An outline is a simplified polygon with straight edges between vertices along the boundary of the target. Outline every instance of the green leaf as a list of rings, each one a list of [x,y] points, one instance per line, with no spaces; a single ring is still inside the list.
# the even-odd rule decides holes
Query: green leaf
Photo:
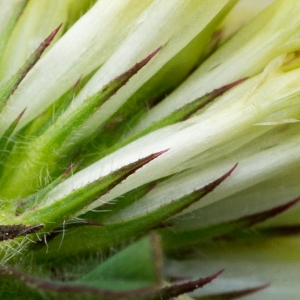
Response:
[[[163,284],[162,273],[162,257],[161,246],[159,236],[155,234],[148,236],[120,251],[77,280],[60,282],[53,279],[41,279],[37,276],[29,275],[12,268],[8,267],[0,269],[0,286],[9,283],[13,280],[15,289],[10,289],[10,297],[14,299],[16,295],[22,291],[24,298],[17,299],[26,299],[28,293],[35,291],[39,294],[43,291],[43,294],[50,295],[56,299],[73,299],[75,295],[82,298],[106,300],[124,299],[129,300],[167,300],[202,287],[209,283],[221,274],[223,270],[207,277],[194,280],[190,280],[179,283],[167,285]],[[57,265],[52,267],[52,272],[54,272]],[[22,282],[26,286],[25,290]]]
[[[144,287],[152,285],[159,286],[162,284],[162,256],[159,238],[157,235],[152,234],[151,236],[146,237],[139,241],[129,246],[112,257],[81,278],[76,283],[92,286],[103,289],[110,289],[116,291],[125,291]]]
[[[39,296],[41,293],[56,299],[73,299],[78,297],[85,299],[109,300],[124,299],[130,300],[137,299],[149,299],[148,294],[152,294],[156,290],[162,285],[162,257],[160,241],[157,235],[153,234],[133,244],[113,256],[79,279],[75,281],[60,282],[55,280],[43,279],[37,276],[29,275],[12,268],[8,267],[0,269],[0,288],[13,282],[15,288],[0,290],[1,299],[31,299],[30,296],[36,292],[36,299],[45,299]],[[2,293],[6,293],[7,296],[3,297]]]
[[[153,291],[153,287],[150,287],[122,292],[115,292],[111,290],[105,290],[81,284],[75,284],[71,282],[57,282],[45,279],[42,279],[38,276],[29,275],[12,268],[7,267],[0,269],[0,286],[1,288],[0,293],[1,299],[8,300],[14,299],[19,300],[44,300],[45,296],[56,299],[73,300],[78,296],[82,299],[101,300],[112,300],[121,299],[132,300]]]

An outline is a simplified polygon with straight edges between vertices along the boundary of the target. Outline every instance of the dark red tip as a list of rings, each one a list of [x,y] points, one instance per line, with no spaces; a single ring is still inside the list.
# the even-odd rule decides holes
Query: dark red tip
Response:
[[[252,226],[256,224],[257,223],[262,222],[270,218],[274,217],[279,214],[282,213],[295,205],[300,202],[300,197],[297,198],[284,204],[268,210],[264,211],[260,213],[244,217],[240,219],[248,219],[248,226]]]
[[[245,81],[245,80],[249,78],[246,77],[241,79],[240,79],[231,83],[221,87],[214,90],[210,93],[214,98],[219,96],[221,95],[230,89]]]
[[[220,274],[224,272],[224,270],[222,270],[212,275],[205,278],[201,278],[183,283],[179,284],[175,284],[162,289],[159,292],[159,298],[153,297],[150,299],[159,299],[166,300],[175,297],[177,297],[183,294],[191,292],[199,288],[200,288],[209,283],[219,276]]]
[[[204,189],[206,193],[208,193],[212,191],[226,179],[231,175],[236,168],[238,164],[237,162],[230,170],[216,180],[206,185],[203,189]]]
[[[27,108],[25,108],[18,116],[16,119],[16,123],[17,121],[18,123],[24,114]]]
[[[51,32],[51,33],[42,43],[40,47],[46,48],[51,42],[55,37],[58,32],[62,26],[64,24],[60,24],[55,30]]]

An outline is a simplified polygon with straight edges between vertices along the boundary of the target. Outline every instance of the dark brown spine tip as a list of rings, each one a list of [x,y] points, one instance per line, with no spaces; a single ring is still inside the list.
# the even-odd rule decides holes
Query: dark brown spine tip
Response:
[[[167,287],[160,290],[159,294],[159,298],[157,297],[153,297],[154,300],[159,299],[166,300],[175,297],[177,297],[183,294],[191,292],[199,288],[200,288],[209,283],[219,276],[225,270],[222,270],[212,275],[205,278],[200,278],[196,280],[194,280],[179,284],[175,284]]]
[[[259,222],[261,222],[270,218],[275,217],[275,216],[284,212],[295,205],[300,202],[300,197],[299,197],[282,205],[276,207],[255,215],[247,217],[245,217],[249,219],[249,222],[248,226],[252,226]]]
[[[17,122],[19,122],[22,117],[27,109],[26,107],[18,116],[16,119]]]
[[[223,273],[224,273],[225,269],[223,269],[214,274],[208,277],[207,278],[211,280],[211,281],[218,277]]]
[[[224,176],[228,177],[229,176],[230,176],[237,167],[238,165],[238,163],[236,163],[227,173],[226,172]]]
[[[146,164],[151,161],[165,153],[170,149],[168,149],[166,150],[160,151],[149,155],[145,157],[140,159],[139,161],[142,162],[143,165]]]
[[[300,197],[297,197],[297,198],[289,202],[284,205],[281,206],[283,209],[284,210],[288,209],[292,207],[298,203],[300,202]]]
[[[238,164],[237,162],[232,168],[223,175],[214,181],[208,184],[204,187],[205,192],[208,193],[212,191],[226,179],[231,175],[236,168]]]
[[[83,160],[81,160],[79,161],[74,164],[70,165],[62,175],[63,179],[64,178],[68,177],[71,171],[73,170],[73,171],[77,169],[79,167]]]
[[[257,286],[259,287],[251,288],[249,289],[244,291],[245,293],[246,291],[248,295],[251,294],[261,291],[271,286],[269,285],[271,284],[264,284],[266,285]]]
[[[218,179],[222,182],[223,181],[230,176],[237,167],[238,165],[238,163],[236,163],[231,169]]]
[[[161,49],[163,47],[159,47],[159,48],[155,50],[155,51],[150,54],[145,58],[140,61],[133,66],[133,67],[127,72],[132,74],[136,73],[150,61]],[[127,73],[126,71],[125,74]]]
[[[144,165],[155,159],[168,151],[169,150],[162,150],[164,151],[157,152],[150,155],[146,157],[141,159],[140,161],[142,162],[142,165]]]
[[[80,76],[78,80],[76,82],[73,87],[73,91],[76,91],[82,81],[82,76]]]
[[[60,24],[55,30],[51,32],[51,33],[44,41],[41,45],[44,47],[47,47],[55,37],[58,32],[59,31],[63,24]]]
[[[171,149],[165,149],[167,150],[163,150],[154,154],[153,153],[153,158],[155,158],[169,151]]]
[[[232,88],[243,82],[247,79],[249,78],[247,77],[240,79],[231,83],[216,89],[211,92],[211,94],[214,98],[219,96],[221,95]]]
[[[162,46],[161,46],[158,48],[149,55],[147,55],[149,56],[144,59],[147,60],[147,62],[151,60],[162,48]]]

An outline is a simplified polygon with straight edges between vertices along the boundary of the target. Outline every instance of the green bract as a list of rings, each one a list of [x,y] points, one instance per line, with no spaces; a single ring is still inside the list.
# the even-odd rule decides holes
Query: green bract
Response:
[[[210,0],[0,0],[0,265],[0,299],[81,299],[124,300],[211,299],[298,299],[300,291],[298,285],[300,257],[299,253],[300,101],[300,2],[295,0],[264,1]]]

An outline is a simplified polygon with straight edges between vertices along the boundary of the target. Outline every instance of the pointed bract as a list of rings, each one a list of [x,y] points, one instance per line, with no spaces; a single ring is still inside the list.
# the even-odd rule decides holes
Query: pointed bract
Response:
[[[226,300],[239,299],[261,291],[262,290],[266,288],[268,288],[269,285],[262,285],[262,286],[246,289],[224,293],[217,294],[213,295],[209,295],[202,297],[195,297],[195,300]]]
[[[219,275],[223,273],[224,269],[212,275],[205,278],[201,278],[196,280],[194,280],[179,284],[175,284],[164,288],[159,291],[154,295],[150,297],[148,297],[152,300],[165,300],[182,295],[182,294],[191,292],[199,288],[200,288],[209,283],[219,276]]]
[[[25,63],[18,72],[14,75],[6,82],[0,86],[0,112],[6,104],[6,103],[11,95],[12,95],[26,75],[32,68],[40,58],[43,53],[49,45],[56,35],[62,25],[61,25],[55,29],[40,45],[34,53],[27,59]]]
[[[165,249],[180,248],[184,248],[188,246],[196,243],[206,239],[210,239],[223,236],[234,232],[240,230],[249,228],[257,224],[275,216],[287,210],[300,202],[300,197],[295,199],[287,203],[271,209],[251,215],[240,218],[240,219],[213,225],[207,227],[190,229],[191,230],[176,230],[176,227],[171,231],[162,230],[161,233],[163,237]]]
[[[138,236],[162,225],[166,221],[183,210],[201,199],[206,195],[211,192],[227,178],[228,178],[235,168],[235,166],[218,179],[205,186],[169,203],[161,205],[160,207],[153,211],[147,212],[143,215],[127,220],[114,221],[104,220],[105,224],[103,227],[71,228],[68,230],[68,234],[64,238],[64,243],[60,246],[61,237],[59,236],[55,237],[49,244],[49,249],[60,249],[59,254],[59,258],[66,257],[70,258],[72,255],[76,255],[87,251],[92,252],[97,251],[100,249],[105,250],[121,241],[125,241],[135,236]],[[47,259],[56,261],[58,253],[55,251],[50,251],[47,258]],[[68,247],[69,245],[77,244],[76,249]],[[36,254],[39,260],[43,250]],[[35,214],[41,218],[41,214],[37,211]],[[34,221],[29,218],[28,223]],[[46,210],[50,211],[47,206]],[[97,221],[96,217],[94,220]],[[163,244],[165,243],[163,239]]]
[[[120,183],[137,170],[154,159],[166,152],[167,150],[152,154],[128,165],[114,171],[102,178],[93,182],[88,185],[74,191],[71,194],[67,195],[59,200],[47,205],[41,204],[30,211],[24,214],[24,216],[20,216],[20,219],[27,223],[31,224],[33,220],[41,220],[41,223],[45,224],[45,230],[50,230],[58,226],[64,222],[64,220],[68,220],[73,217],[85,207],[93,202],[101,196],[109,192],[114,187]]]

